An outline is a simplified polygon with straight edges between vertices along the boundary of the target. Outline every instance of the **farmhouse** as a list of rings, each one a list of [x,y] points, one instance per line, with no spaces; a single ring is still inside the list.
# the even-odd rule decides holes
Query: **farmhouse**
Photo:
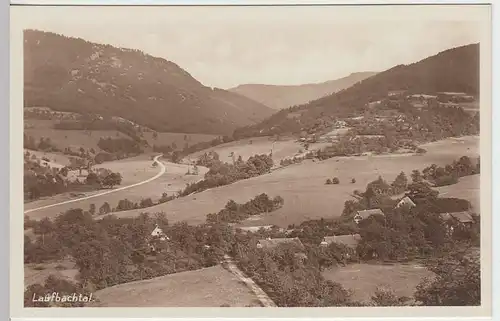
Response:
[[[356,224],[359,224],[360,221],[368,218],[373,215],[378,215],[385,216],[385,214],[379,209],[369,209],[371,210],[367,210],[357,211],[355,217],[354,215],[354,220]]]
[[[440,216],[445,222],[448,226],[451,231],[453,231],[453,225],[457,224],[462,227],[469,228],[470,228],[474,221],[472,215],[467,211],[460,211],[462,212],[442,213],[441,212]]]
[[[416,205],[410,197],[406,196],[405,196],[396,204],[395,208],[398,208],[406,206],[407,207],[411,208],[416,206]]]
[[[407,91],[403,90],[392,90],[394,91],[389,91],[387,94],[387,96],[392,97],[398,97],[403,96],[403,94]]]
[[[333,243],[344,245],[349,248],[355,249],[360,241],[362,239],[361,238],[360,234],[351,234],[347,235],[343,235],[325,236],[320,244],[322,246],[327,246]]]
[[[156,251],[155,242],[160,241],[167,241],[171,239],[163,232],[163,231],[157,224],[155,227],[148,238],[148,246],[150,250],[154,252]]]

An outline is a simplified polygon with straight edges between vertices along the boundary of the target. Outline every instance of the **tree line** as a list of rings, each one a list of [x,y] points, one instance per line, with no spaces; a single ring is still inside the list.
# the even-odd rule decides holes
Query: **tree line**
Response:
[[[205,165],[210,169],[205,175],[203,180],[195,183],[188,184],[186,188],[181,192],[181,196],[185,196],[195,192],[199,192],[211,188],[221,186],[228,185],[237,181],[269,173],[273,165],[273,161],[270,156],[264,154],[251,156],[247,161],[243,161],[241,157],[233,164],[229,164],[221,162],[217,153],[214,152],[209,154],[207,153],[201,157],[197,164],[203,166]]]
[[[272,212],[280,208],[284,205],[284,200],[281,196],[277,196],[271,199],[267,194],[263,193],[243,204],[239,204],[232,200],[228,201],[225,207],[217,213],[211,213],[207,215],[207,223],[211,224],[218,223],[238,223],[254,215]]]

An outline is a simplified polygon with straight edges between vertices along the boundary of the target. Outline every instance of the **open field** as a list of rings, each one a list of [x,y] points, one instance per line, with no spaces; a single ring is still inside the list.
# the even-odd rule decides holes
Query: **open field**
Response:
[[[185,221],[192,224],[204,223],[207,214],[218,212],[231,199],[239,203],[244,203],[261,193],[266,193],[272,197],[279,195],[284,198],[285,204],[281,209],[265,215],[259,220],[254,220],[243,223],[250,226],[267,225],[274,224],[283,227],[309,219],[315,219],[341,216],[345,201],[351,198],[350,194],[356,189],[363,190],[369,182],[375,180],[380,175],[390,183],[402,170],[409,176],[412,170],[417,169],[421,170],[434,163],[443,166],[464,155],[476,158],[479,154],[479,137],[465,137],[458,139],[450,139],[424,145],[428,152],[422,155],[405,154],[391,155],[332,158],[321,162],[308,161],[276,170],[269,174],[237,182],[230,185],[211,189],[149,208],[149,212],[164,211],[170,222]],[[145,210],[134,210],[116,213],[119,217],[136,216]],[[340,185],[325,185],[325,180],[337,176],[340,180]],[[351,184],[351,178],[356,178],[356,184]]]
[[[26,214],[33,219],[40,219],[44,217],[54,217],[63,212],[73,208],[80,208],[87,210],[94,203],[98,209],[104,202],[108,202],[112,208],[117,206],[120,200],[125,199],[138,203],[143,199],[150,198],[154,201],[158,200],[165,191],[169,196],[185,187],[187,183],[194,182],[200,180],[208,169],[199,166],[199,175],[185,175],[189,165],[185,165],[163,162],[166,168],[166,172],[158,178],[142,185],[108,194],[49,208],[37,210]],[[152,161],[141,161],[145,163],[135,163],[142,160],[131,160],[132,164],[128,164],[127,160],[122,160],[123,165],[115,164],[114,171],[120,166],[127,166],[131,169],[135,168],[139,179],[135,181],[129,180],[127,184],[123,184],[119,187],[125,186],[149,179],[157,174],[160,169],[151,167]],[[69,194],[62,194],[47,199],[34,201],[25,205],[25,210],[36,208],[65,201],[72,198]],[[102,192],[102,190],[84,194],[84,196],[94,195]],[[142,209],[141,212],[150,211],[149,209]],[[149,172],[149,175],[145,176],[144,172]],[[133,167],[142,164],[141,167]]]
[[[480,214],[480,174],[475,174],[477,175],[473,175],[460,178],[458,183],[453,185],[438,187],[436,188],[444,198],[445,197],[466,199],[470,201],[474,211]]]
[[[95,297],[100,301],[94,304],[102,307],[216,307],[223,305],[228,305],[232,307],[259,306],[256,296],[236,276],[219,266],[216,266],[193,271],[182,272],[160,277],[113,286],[96,292]]]
[[[34,137],[38,142],[41,137],[49,138],[56,147],[62,150],[67,147],[70,147],[73,151],[77,151],[81,147],[87,150],[92,148],[97,151],[101,150],[97,145],[100,138],[129,138],[129,136],[114,130],[107,130],[91,131],[87,132],[78,130],[61,130],[50,128],[32,128],[30,129],[24,129],[24,133]]]
[[[76,278],[79,272],[74,263],[69,261],[61,261],[57,262],[38,264],[24,264],[24,284],[25,288],[33,284],[43,284],[47,278],[51,275],[53,275],[61,279],[67,280],[72,282],[76,282]]]
[[[24,124],[24,133],[33,137],[38,141],[41,137],[50,138],[54,145],[61,149],[66,147],[70,147],[75,151],[82,147],[86,149],[94,148],[96,151],[100,150],[97,145],[100,138],[130,138],[129,136],[116,130],[94,130],[87,132],[80,130],[68,130],[54,129],[54,125],[60,120],[49,120],[25,119]],[[147,140],[150,146],[157,145],[171,145],[175,143],[178,149],[183,149],[186,143],[193,145],[200,142],[210,141],[218,136],[213,135],[201,134],[167,133],[158,132],[156,140],[153,137],[153,132],[143,132],[143,138]]]
[[[275,141],[270,137],[260,137],[256,138],[246,139],[232,142],[220,145],[198,152],[191,154],[186,157],[188,159],[194,160],[196,159],[206,152],[213,151],[218,153],[221,161],[232,162],[230,155],[233,151],[236,159],[240,155],[244,161],[248,159],[248,158],[257,154],[269,154],[273,149],[273,158],[275,165],[279,165],[279,161],[287,157],[292,157],[299,154],[299,151],[305,152],[304,146],[294,140]],[[310,144],[309,150],[319,149],[328,146],[328,143],[318,143],[314,144]]]
[[[337,267],[329,269],[323,272],[323,276],[328,280],[340,283],[347,289],[353,290],[353,299],[365,302],[370,301],[371,297],[375,292],[377,287],[390,288],[396,295],[409,297],[413,296],[416,287],[424,278],[433,276],[433,273],[418,265],[412,264],[384,264],[380,265],[370,264],[354,264],[343,267]]]
[[[49,165],[52,167],[62,168],[62,167],[70,165],[69,155],[65,155],[60,153],[51,153],[47,152],[24,149],[23,153],[28,151],[31,155],[35,155],[38,159],[47,158],[49,159]]]

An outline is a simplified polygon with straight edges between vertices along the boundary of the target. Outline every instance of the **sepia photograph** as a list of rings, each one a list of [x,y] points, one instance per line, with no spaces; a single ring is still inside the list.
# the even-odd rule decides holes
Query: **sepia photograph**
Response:
[[[491,14],[489,5],[445,5],[153,6],[11,6],[12,76],[11,130],[19,142],[11,169],[18,178],[11,200],[12,235],[16,281],[12,282],[21,311],[66,308],[74,312],[104,308],[348,308],[354,311],[382,307],[471,307],[476,314],[491,313],[491,72]]]

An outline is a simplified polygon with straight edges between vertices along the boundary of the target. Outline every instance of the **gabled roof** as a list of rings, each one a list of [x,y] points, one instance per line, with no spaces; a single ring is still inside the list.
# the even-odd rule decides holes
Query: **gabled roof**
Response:
[[[362,219],[366,219],[372,215],[380,215],[385,216],[385,214],[379,209],[369,209],[371,210],[367,210],[357,211],[357,215],[361,216]]]
[[[329,244],[333,243],[342,244],[348,247],[352,248],[356,248],[356,247],[361,240],[361,238],[360,234],[352,234],[348,235],[328,236],[324,237],[323,242]]]
[[[402,198],[398,203],[398,207],[399,205],[399,204],[404,203],[408,204],[412,206],[416,206],[416,205],[410,197],[406,196]]]
[[[153,230],[150,235],[153,237],[157,237],[156,236],[167,239],[167,240],[171,239],[167,236],[166,236],[162,229],[161,229],[157,224]]]
[[[453,218],[462,223],[471,223],[473,222],[473,218],[471,214],[470,213],[466,211],[461,211],[463,212],[443,213],[440,214],[440,215],[442,219],[446,221],[451,219],[452,218]]]
[[[264,248],[272,249],[282,244],[288,244],[296,246],[300,248],[301,249],[305,248],[299,238],[295,237],[296,238],[285,238],[263,239],[258,241],[258,245],[259,244]]]

